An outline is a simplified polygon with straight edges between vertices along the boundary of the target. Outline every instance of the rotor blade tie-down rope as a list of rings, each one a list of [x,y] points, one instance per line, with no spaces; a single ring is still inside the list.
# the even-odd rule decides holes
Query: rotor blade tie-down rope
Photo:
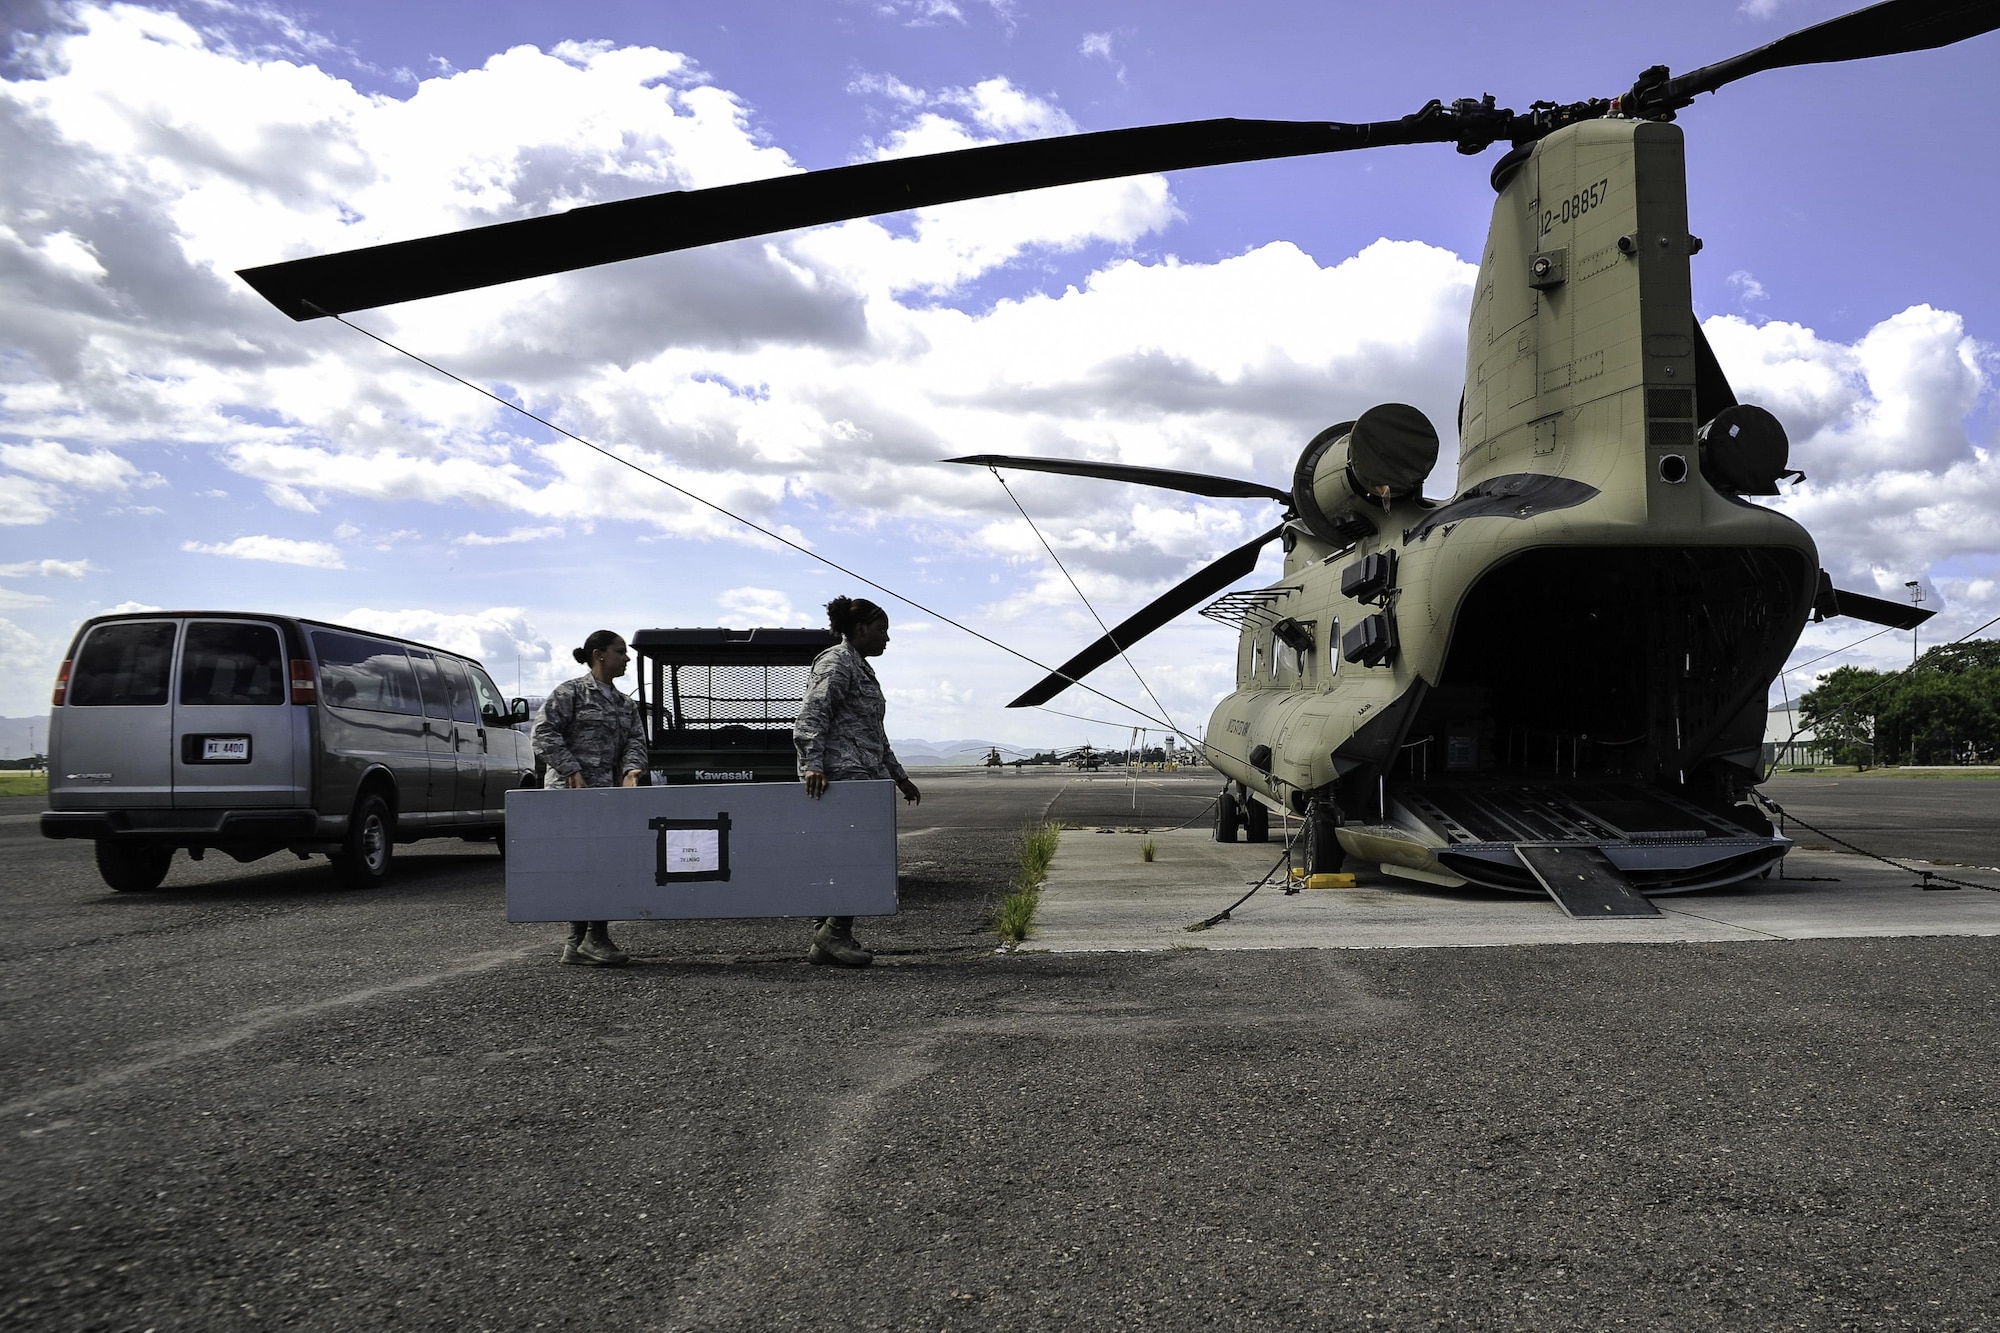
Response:
[[[1870,851],[1816,826],[1789,811],[1764,794],[1753,790],[1756,800],[1781,818],[1789,820],[1856,853],[1907,873],[1918,876],[1924,881],[1924,888],[1934,881],[1957,887],[1979,889],[1991,892],[2000,892],[2000,886],[1973,882],[1918,869],[1888,857]]]
[[[1057,567],[1095,620],[1159,712],[1178,731],[1169,711],[1157,696],[1127,653],[1124,645],[1119,642],[1066,567],[997,468],[989,465],[988,470],[994,477]],[[1080,683],[1071,678],[1072,685]]]
[[[451,371],[342,316],[305,301],[310,308],[437,373],[645,477],[660,483],[678,494],[792,550],[860,582],[1047,673],[1053,674],[1052,669],[1024,654],[932,608],[852,570],[683,487]],[[1079,682],[1071,683],[1151,722],[1168,725],[1132,705]]]
[[[1284,850],[1279,859],[1249,891],[1221,912],[1202,921],[1183,928],[1188,933],[1204,931],[1231,917],[1231,913],[1245,902],[1267,883],[1280,867],[1286,865],[1290,859],[1295,838],[1286,841]]]

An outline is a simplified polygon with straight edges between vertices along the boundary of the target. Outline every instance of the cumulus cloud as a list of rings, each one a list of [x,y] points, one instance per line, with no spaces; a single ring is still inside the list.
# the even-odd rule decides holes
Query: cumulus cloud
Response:
[[[1788,428],[1792,465],[1807,471],[1809,480],[1772,503],[1806,524],[1820,547],[1822,563],[1845,586],[1904,601],[1906,581],[1916,579],[1935,591],[1928,605],[1942,609],[1925,633],[1956,637],[1994,614],[1996,553],[2000,551],[2000,455],[1973,438],[1967,424],[1992,393],[1994,351],[1966,334],[1961,316],[1917,305],[1880,322],[1851,344],[1828,340],[1799,325],[1777,321],[1756,326],[1730,315],[1709,319],[1703,326],[1739,398],[1770,408]],[[1831,641],[1830,630],[1808,633],[1808,645]]]
[[[78,560],[45,559],[0,564],[0,577],[27,577],[31,576],[52,577],[72,580],[81,579],[96,568],[88,559]]]
[[[328,543],[263,535],[249,535],[218,543],[183,542],[182,551],[249,560],[332,569],[346,568],[339,549]]]
[[[1087,59],[1102,60],[1111,70],[1120,84],[1126,83],[1127,71],[1123,63],[1117,60],[1113,53],[1114,37],[1111,32],[1092,32],[1085,34],[1079,45],[1078,53]]]
[[[108,450],[72,451],[57,441],[38,439],[26,444],[0,444],[0,464],[17,472],[54,485],[94,491],[123,490],[134,484],[158,484],[161,478],[145,474],[127,460]]]
[[[318,507],[302,493],[292,486],[280,483],[272,483],[265,487],[267,498],[276,506],[306,513],[319,513]]]
[[[53,516],[55,511],[52,501],[55,493],[52,488],[27,478],[0,474],[0,526],[28,526],[43,523]]]
[[[45,709],[47,702],[47,689],[56,674],[57,654],[62,650],[9,619],[0,618],[0,676],[15,682],[32,682],[30,689],[36,703]]]
[[[1726,281],[1736,291],[1739,303],[1746,307],[1763,302],[1768,298],[1768,291],[1757,278],[1746,270],[1736,270],[1727,275]]]
[[[521,607],[494,607],[466,613],[442,612],[424,609],[380,610],[361,606],[336,617],[343,624],[427,643],[480,660],[502,688],[511,688],[517,666],[524,666],[530,679],[546,676],[548,667],[557,661],[554,648]]]
[[[489,535],[477,533],[468,533],[453,539],[455,545],[479,547],[540,541],[564,536],[564,529],[559,526],[541,527],[516,527],[501,535]]]
[[[796,609],[788,595],[781,591],[757,587],[744,586],[726,589],[718,595],[717,602],[728,625],[733,628],[772,627],[817,627],[824,618],[815,612]]]

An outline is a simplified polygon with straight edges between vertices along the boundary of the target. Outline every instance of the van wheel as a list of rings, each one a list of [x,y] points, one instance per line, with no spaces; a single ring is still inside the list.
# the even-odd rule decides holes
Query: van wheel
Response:
[[[143,892],[158,888],[168,873],[173,854],[173,847],[143,842],[125,842],[113,839],[97,839],[95,843],[95,859],[101,877],[112,890],[120,892]]]
[[[389,811],[386,802],[377,794],[362,795],[355,808],[341,850],[333,854],[332,861],[336,878],[343,887],[354,889],[376,888],[386,882],[393,851],[393,838]]]

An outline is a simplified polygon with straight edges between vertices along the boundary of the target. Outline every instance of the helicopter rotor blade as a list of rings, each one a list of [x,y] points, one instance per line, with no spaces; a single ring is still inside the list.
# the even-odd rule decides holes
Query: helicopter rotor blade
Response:
[[[1282,524],[1210,563],[1113,628],[1006,706],[1014,709],[1047,703],[1090,672],[1115,658],[1120,652],[1253,571],[1262,549],[1285,532]]]
[[[1254,481],[1166,469],[1065,459],[994,455],[975,455],[941,460],[950,463],[993,468],[1002,467],[1111,480],[1162,488],[1215,498],[1270,499],[1289,505],[1292,500],[1291,492]]]
[[[1914,629],[1932,617],[1936,611],[1911,604],[1891,601],[1834,587],[1829,576],[1822,570],[1819,590],[1814,603],[1815,618],[1847,617],[1900,630]]]
[[[1694,344],[1696,409],[1697,422],[1708,423],[1723,410],[1738,404],[1738,400],[1697,319],[1693,324]]]
[[[693,191],[677,191],[575,208],[566,212],[239,270],[239,276],[291,318],[303,320],[580,269],[618,261],[877,214],[1064,185],[1181,169],[1410,143],[1455,141],[1462,133],[1452,117],[1420,113],[1400,120],[1359,124],[1219,119],[1079,134],[873,162]]]
[[[1767,70],[1811,64],[1840,62],[1942,47],[2000,28],[2000,0],[1885,0],[1881,3],[1797,31],[1750,51],[1669,79],[1663,89],[1670,106],[1685,106],[1699,93],[1715,91],[1730,82]]]

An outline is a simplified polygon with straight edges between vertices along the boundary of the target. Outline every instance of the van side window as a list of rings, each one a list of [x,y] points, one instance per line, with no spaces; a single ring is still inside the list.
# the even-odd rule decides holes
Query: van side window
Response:
[[[422,707],[414,674],[404,650],[398,645],[340,633],[314,630],[312,637],[320,664],[320,697],[333,706],[361,710],[421,715]]]
[[[289,702],[289,682],[277,632],[269,626],[219,621],[190,621],[182,648],[179,702],[184,705],[277,705]]]
[[[436,663],[431,654],[411,649],[409,655],[413,664],[423,699],[423,712],[428,716],[442,719],[451,716],[449,699]]]
[[[476,692],[481,719],[490,725],[505,725],[499,721],[509,715],[509,706],[503,699],[496,687],[484,671],[468,663],[467,668]]]
[[[169,679],[177,621],[122,622],[97,626],[83,643],[73,668],[65,702],[70,706],[163,705],[169,702]]]
[[[439,656],[437,664],[444,677],[450,698],[452,717],[459,722],[476,723],[480,720],[471,686],[466,677],[464,664],[453,658]]]

